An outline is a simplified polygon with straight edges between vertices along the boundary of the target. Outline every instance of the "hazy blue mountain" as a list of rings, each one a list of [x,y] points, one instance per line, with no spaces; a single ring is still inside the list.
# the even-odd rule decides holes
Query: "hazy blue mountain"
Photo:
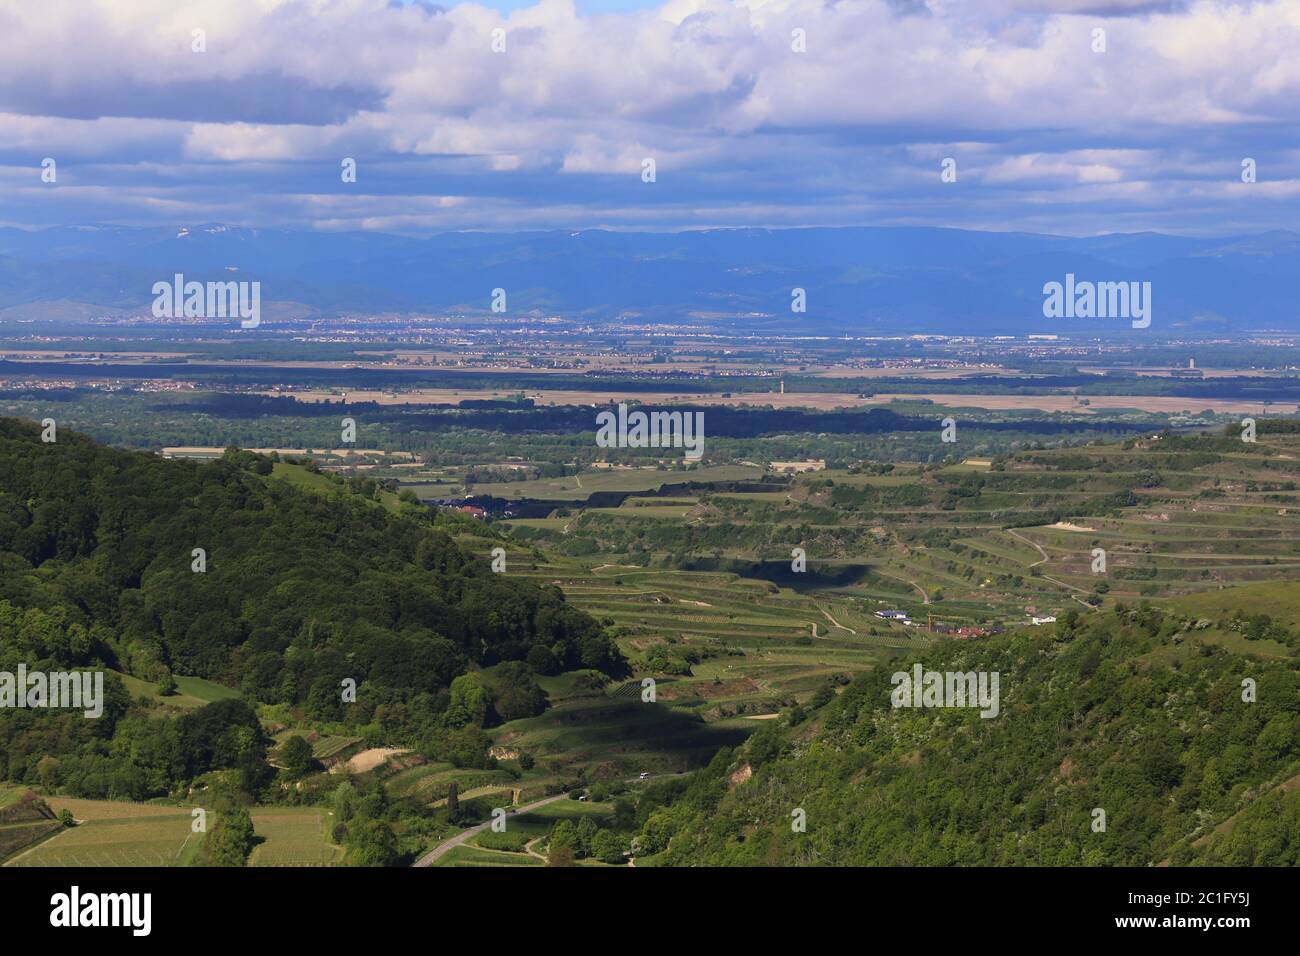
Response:
[[[0,228],[0,308],[21,305],[37,317],[40,302],[76,301],[114,309],[148,310],[153,283],[180,272],[197,281],[240,279],[261,281],[263,302],[298,302],[324,315],[366,310],[490,316],[492,289],[506,289],[509,317],[525,317],[535,312],[580,315],[603,321],[695,321],[731,327],[809,332],[917,333],[1122,332],[1130,326],[1124,319],[1047,319],[1042,315],[1043,285],[1072,273],[1080,280],[1151,282],[1154,332],[1300,328],[1300,307],[1293,287],[1300,274],[1300,234],[1284,231],[1217,238],[1194,238],[1147,233],[1080,238],[928,228],[734,229],[671,233],[581,232],[451,233],[415,238],[369,233],[300,232],[201,224],[164,229],[96,226],[27,231]],[[807,313],[791,313],[791,289],[807,289]]]

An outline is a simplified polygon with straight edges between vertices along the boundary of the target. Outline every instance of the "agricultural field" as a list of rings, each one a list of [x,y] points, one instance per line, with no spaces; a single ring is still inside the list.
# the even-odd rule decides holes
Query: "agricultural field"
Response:
[[[685,770],[756,729],[757,722],[963,628],[968,639],[1076,611],[1083,614],[1118,603],[1169,600],[1218,620],[1214,596],[1224,588],[1257,587],[1260,610],[1295,624],[1298,595],[1276,581],[1300,573],[1300,436],[1261,434],[1255,446],[1215,436],[1152,439],[1012,454],[931,466],[900,464],[873,474],[834,469],[797,476],[780,491],[697,493],[688,498],[630,498],[617,508],[579,509],[564,518],[501,522],[519,543],[507,556],[510,573],[562,588],[569,600],[611,626],[635,670],[632,680],[598,689],[575,686],[572,674],[554,680],[548,712],[492,731],[498,746],[544,758],[555,774],[584,765],[614,775]],[[1290,654],[1281,644],[1207,627],[1177,653],[1202,642],[1281,658]],[[656,707],[642,705],[645,678],[654,679]],[[883,610],[901,611],[911,623],[877,618]],[[805,570],[792,568],[795,548],[805,554]]]
[[[584,498],[592,493],[607,492],[656,491],[663,485],[691,481],[715,482],[752,480],[762,475],[762,469],[753,466],[737,464],[695,467],[684,471],[657,468],[653,466],[622,469],[600,470],[567,477],[529,481],[475,484],[474,494],[516,498],[521,497],[564,500]]]
[[[342,735],[332,735],[319,738],[312,742],[312,756],[318,760],[327,760],[338,756],[351,747],[361,742],[362,738]]]
[[[508,521],[520,542],[576,558],[587,574],[559,563],[535,573],[555,576],[576,603],[650,635],[666,628],[698,640],[799,633],[819,640],[870,636],[874,610],[900,609],[922,625],[1016,626],[1030,619],[1127,600],[1179,596],[1275,579],[1300,572],[1300,437],[1263,434],[1254,446],[1217,437],[1159,439],[1041,451],[939,466],[898,465],[882,476],[829,470],[796,477],[783,492],[699,494],[693,502],[630,498],[622,507],[576,511],[561,527]],[[805,554],[806,570],[794,572],[791,556],[796,547]],[[890,634],[905,646],[913,638],[891,624]],[[581,561],[584,552],[602,555],[603,561]]]
[[[272,736],[277,748],[282,746],[292,737],[303,737],[311,746],[313,759],[324,762],[340,760],[351,755],[361,749],[364,738],[350,735],[322,734],[311,728],[294,727],[277,731]]]
[[[55,813],[67,808],[79,825],[61,831],[57,822],[24,822],[0,825],[0,839],[10,828],[41,826],[36,845],[15,853],[3,864],[7,866],[191,866],[198,853],[202,836],[191,831],[191,809],[157,804],[47,797],[45,801]],[[249,859],[249,866],[332,866],[342,859],[343,849],[331,842],[332,812],[322,807],[266,807],[252,810],[256,844]],[[215,825],[215,814],[208,811],[208,827]]]
[[[913,629],[893,628],[863,614],[849,601],[835,595],[813,596],[733,574],[658,570],[551,561],[516,573],[561,586],[573,603],[614,626],[619,645],[635,666],[635,678],[610,685],[578,672],[538,680],[552,703],[542,715],[493,728],[490,735],[502,754],[528,753],[539,760],[538,769],[525,776],[526,783],[545,786],[582,767],[592,768],[599,778],[633,779],[641,773],[675,773],[701,766],[721,747],[737,745],[758,726],[756,721],[813,696],[819,689],[846,682],[855,673],[902,655],[924,637]],[[644,678],[654,678],[654,706],[643,703]]]
[[[481,848],[476,846],[461,845],[456,847],[432,864],[436,867],[450,867],[545,866],[546,862],[544,858],[525,853],[515,853]]]
[[[55,811],[38,795],[22,787],[16,787],[0,784],[0,861],[23,852],[29,846],[49,837],[63,828]]]
[[[332,866],[362,858],[356,833],[335,829],[328,798],[348,769],[359,792],[374,796],[394,838],[387,861],[409,861],[500,807],[517,806],[565,792],[585,792],[594,802],[562,800],[511,819],[506,834],[481,831],[434,862],[440,866],[544,866],[547,834],[556,822],[607,813],[623,797],[683,787],[723,748],[742,747],[749,735],[796,728],[864,671],[886,669],[942,640],[979,641],[997,632],[1023,628],[1049,642],[1052,618],[1150,601],[1182,613],[1177,640],[1141,651],[1140,663],[1184,661],[1211,645],[1275,662],[1295,656],[1287,635],[1249,633],[1230,616],[1243,604],[1300,628],[1300,584],[1281,583],[1300,571],[1300,436],[1263,431],[1253,446],[1222,436],[1169,436],[1001,454],[984,452],[937,462],[871,461],[795,474],[773,474],[743,463],[687,470],[593,470],[571,478],[477,486],[478,492],[541,498],[549,517],[479,522],[425,515],[480,559],[505,546],[508,578],[561,589],[567,600],[599,621],[627,658],[631,670],[556,672],[556,657],[544,654],[533,678],[548,699],[504,724],[486,705],[473,725],[391,730],[397,706],[352,723],[284,702],[262,702],[257,715],[279,745],[301,734],[325,767],[279,778],[280,794],[316,806],[254,807],[252,866]],[[51,798],[52,810],[69,809],[81,824],[60,833],[46,820],[0,822],[0,849],[14,847],[4,865],[188,865],[200,850],[186,808]],[[162,698],[155,683],[127,677],[130,694],[176,712],[239,696],[235,689],[192,677],[177,678],[178,693]],[[274,477],[341,498],[356,491],[301,467],[277,463]],[[465,665],[489,693],[520,665],[484,656]],[[613,507],[558,506],[596,491],[636,492]],[[472,730],[473,753],[437,745],[448,728]],[[382,517],[371,498],[361,514]],[[657,494],[664,483],[693,484]],[[459,811],[447,806],[454,785]]]
[[[413,797],[430,804],[440,804],[446,799],[450,783],[456,783],[460,795],[487,789],[509,789],[513,779],[503,770],[488,770],[469,768],[456,768],[446,763],[428,763],[402,770],[384,780],[389,793],[395,797]]]
[[[316,807],[265,807],[252,810],[251,817],[258,842],[249,858],[248,866],[331,866],[340,861],[344,850],[332,842],[330,832],[333,826],[333,813],[327,809]]]
[[[190,864],[198,853],[202,835],[191,832],[191,809],[157,804],[47,797],[46,801],[55,812],[68,809],[78,824],[9,859],[4,866],[68,867],[73,866],[126,867],[186,866]],[[213,814],[209,813],[208,825],[214,825]]]

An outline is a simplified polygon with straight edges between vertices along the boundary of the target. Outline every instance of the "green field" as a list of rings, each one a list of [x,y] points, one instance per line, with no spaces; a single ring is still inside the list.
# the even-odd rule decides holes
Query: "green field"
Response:
[[[745,465],[728,464],[694,468],[683,471],[660,469],[653,467],[626,469],[593,470],[576,476],[529,481],[475,484],[473,494],[515,498],[528,498],[567,500],[584,498],[595,492],[655,491],[665,484],[674,484],[691,481],[733,481],[754,479],[762,475],[762,469]],[[438,489],[429,496],[446,496],[447,486],[424,486]]]
[[[203,835],[191,832],[192,812],[185,807],[52,797],[46,800],[55,811],[69,809],[79,824],[11,857],[6,866],[185,866],[194,863]],[[332,814],[323,808],[255,808],[251,814],[257,841],[249,860],[249,866],[331,866],[342,858],[342,849],[329,841]],[[215,823],[215,813],[209,812],[206,820],[210,829]]]
[[[690,769],[758,727],[758,720],[809,700],[816,694],[942,638],[943,628],[1011,629],[1030,625],[1030,617],[1085,613],[1116,603],[1170,598],[1217,621],[1225,613],[1214,597],[1224,588],[1247,586],[1257,611],[1300,625],[1300,588],[1276,583],[1280,577],[1300,576],[1300,436],[1268,435],[1252,449],[1214,438],[1132,442],[1023,452],[944,466],[896,465],[888,474],[856,474],[841,468],[796,476],[782,490],[695,492],[688,498],[631,498],[618,508],[578,509],[562,518],[504,522],[521,547],[511,549],[510,573],[562,588],[570,601],[612,626],[634,668],[633,679],[595,691],[575,685],[573,674],[546,680],[553,706],[543,715],[494,729],[494,743],[541,759],[528,779],[551,783],[573,769],[598,767],[620,776]],[[1288,647],[1266,640],[1251,640],[1218,624],[1193,631],[1175,654],[1190,655],[1199,644],[1217,644],[1235,652],[1287,658]],[[880,609],[904,610],[920,626],[911,627],[874,617]],[[799,546],[807,555],[804,575],[790,571],[791,550]],[[655,704],[641,703],[642,679],[656,680]],[[1106,573],[1093,573],[1095,548],[1105,550]]]
[[[517,866],[546,866],[545,861],[525,853],[513,853],[487,849],[461,844],[445,854],[432,864],[435,867]]]
[[[490,788],[495,790],[508,789],[513,780],[505,771],[468,768],[456,768],[444,763],[430,763],[399,771],[386,779],[385,784],[390,794],[400,797],[417,797],[430,804],[439,804],[446,799],[449,786],[454,781],[457,785],[459,794],[463,798],[470,793]]]
[[[903,610],[919,621],[1008,627],[1029,623],[1028,619],[1123,600],[1190,595],[1300,574],[1300,437],[1267,434],[1254,447],[1212,439],[1167,439],[1019,453],[990,460],[989,465],[896,466],[890,475],[855,474],[839,469],[798,476],[782,491],[698,493],[692,501],[629,499],[622,507],[580,510],[566,518],[507,523],[520,540],[549,552],[574,556],[592,575],[577,575],[560,561],[540,572],[566,575],[563,587],[577,603],[618,620],[641,616],[649,633],[658,622],[695,636],[767,635],[772,626],[811,627],[843,637],[872,628],[872,612],[885,607]],[[769,598],[738,579],[768,576],[792,594]],[[780,572],[796,546],[806,551],[806,577]],[[711,581],[699,572],[731,565],[756,568]],[[643,606],[658,577],[661,607]],[[1094,570],[1095,548],[1105,551],[1105,570]],[[672,605],[680,590],[691,606]],[[584,553],[600,554],[602,561],[582,560]]]
[[[467,820],[482,820],[487,810],[574,788],[613,800],[641,784],[641,773],[661,777],[698,771],[723,748],[739,746],[767,720],[822,705],[860,673],[893,665],[960,627],[991,632],[1022,629],[1049,648],[1056,630],[1032,626],[1031,616],[1093,615],[1098,609],[1151,602],[1183,614],[1171,639],[1134,657],[1134,667],[1189,660],[1212,646],[1255,659],[1294,659],[1294,640],[1249,634],[1238,610],[1300,628],[1300,436],[1266,435],[1247,450],[1215,438],[1177,438],[1030,450],[966,462],[847,468],[763,480],[760,468],[727,465],[688,471],[596,471],[569,478],[477,486],[478,494],[568,499],[600,491],[648,490],[666,482],[755,480],[761,491],[694,489],[688,496],[629,498],[616,508],[574,508],[552,518],[483,523],[478,536],[454,525],[468,551],[482,557],[506,535],[509,576],[562,590],[570,602],[607,626],[632,668],[616,681],[588,669],[537,677],[550,703],[539,715],[485,728],[495,767],[420,762],[423,753],[454,756],[404,740],[392,742],[413,749],[407,762],[373,772],[392,801],[409,801],[426,814],[421,824],[395,830],[403,849],[456,827],[439,813],[454,783]],[[199,850],[185,808],[51,798],[51,807],[69,807],[83,825],[58,833],[41,821],[0,822],[0,844],[16,847],[6,865],[187,865]],[[330,811],[314,807],[255,808],[253,866],[321,866],[341,863]],[[507,834],[480,833],[438,860],[438,866],[544,866],[545,838],[557,819],[609,814],[611,804],[563,800],[510,820]],[[276,739],[309,735],[318,761],[342,757],[381,732],[379,718],[365,727],[338,722],[278,731]],[[161,699],[154,684],[126,676],[129,692],[180,709],[237,696],[236,690],[196,678],[177,678],[180,694]],[[320,492],[339,493],[339,486],[298,466],[276,465],[275,476]],[[278,727],[309,722],[302,712],[271,705],[262,720]],[[911,626],[875,617],[886,609],[911,615]],[[497,667],[474,665],[489,688]]]
[[[312,471],[301,465],[284,462],[273,463],[272,477],[285,481],[293,486],[320,494],[329,495],[344,493],[344,488],[331,479],[328,474]],[[397,511],[400,505],[399,496],[391,492],[379,491],[377,499],[366,499],[372,504],[381,506],[390,511]]]
[[[190,809],[163,805],[50,797],[46,800],[55,811],[69,809],[80,825],[65,830],[9,860],[5,866],[77,867],[184,866],[190,864],[198,852],[202,836],[191,831],[192,818]],[[215,824],[214,814],[208,813],[208,827]]]
[[[557,758],[564,765],[609,766],[622,776],[687,770],[704,762],[721,746],[733,746],[758,727],[749,717],[772,714],[812,695],[819,688],[901,655],[923,638],[914,631],[890,627],[864,614],[853,602],[835,594],[807,595],[737,575],[581,565],[554,561],[526,574],[536,580],[558,581],[569,599],[598,618],[613,621],[622,649],[638,667],[635,679],[596,692],[576,686],[576,674],[542,680],[554,706],[539,717],[510,723],[492,732],[494,741],[506,747]],[[665,674],[652,663],[656,648],[698,655],[686,674]],[[655,677],[655,703],[642,703],[642,677]]]
[[[165,696],[160,694],[157,683],[150,682],[125,674],[118,674],[132,697],[152,700],[167,706],[182,709],[190,709],[219,700],[239,697],[239,690],[197,677],[175,677],[178,692]]]
[[[330,833],[333,823],[333,814],[328,809],[313,807],[267,807],[252,809],[251,814],[255,835],[260,841],[254,848],[248,862],[249,866],[328,866],[336,864],[343,856],[342,848],[332,843]]]
[[[272,477],[283,480],[296,487],[325,494],[333,494],[340,487],[325,474],[314,472],[303,466],[284,462],[277,462],[273,464]]]
[[[560,820],[578,821],[587,816],[603,822],[612,814],[612,804],[566,800],[554,802],[525,814],[508,817],[506,833],[494,833],[489,829],[484,830],[442,856],[433,865],[443,867],[487,866],[546,866],[546,838],[553,826]],[[610,865],[591,859],[577,861],[584,866],[605,866]]]

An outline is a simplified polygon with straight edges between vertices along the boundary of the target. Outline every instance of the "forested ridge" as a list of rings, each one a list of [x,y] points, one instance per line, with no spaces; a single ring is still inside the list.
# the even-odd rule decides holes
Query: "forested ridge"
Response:
[[[480,666],[526,659],[556,668],[592,667],[617,675],[627,668],[618,649],[591,617],[567,604],[559,590],[493,574],[484,554],[470,554],[438,526],[442,519],[419,505],[405,504],[396,516],[354,494],[318,495],[272,478],[269,460],[233,449],[216,462],[198,463],[112,449],[60,428],[55,443],[42,443],[37,425],[0,418],[0,671],[101,667],[166,684],[173,674],[201,677],[239,689],[246,700],[224,701],[172,720],[142,709],[110,673],[104,717],[92,721],[70,712],[7,711],[0,722],[0,776],[61,787],[81,794],[143,797],[168,791],[212,767],[244,768],[248,792],[256,792],[267,746],[251,707],[259,703],[289,705],[313,718],[361,724],[378,721],[393,739],[423,744],[465,722],[449,718],[453,679]],[[342,703],[343,680],[357,683],[356,704]],[[206,570],[194,571],[195,548],[205,550]]]
[[[814,711],[762,727],[740,748],[720,752],[709,766],[645,821],[641,849],[675,865],[1011,865],[1300,864],[1300,794],[1292,779],[1300,770],[1300,680],[1295,661],[1229,652],[1212,644],[1193,645],[1187,635],[1197,624],[1174,611],[1122,606],[1102,614],[1070,613],[1055,630],[1032,628],[980,642],[946,641],[916,657],[927,670],[1000,672],[1000,715],[983,720],[975,708],[893,708],[890,666],[862,676]],[[805,814],[806,833],[791,825],[796,810]],[[1254,702],[1243,700],[1246,679],[1254,682]]]

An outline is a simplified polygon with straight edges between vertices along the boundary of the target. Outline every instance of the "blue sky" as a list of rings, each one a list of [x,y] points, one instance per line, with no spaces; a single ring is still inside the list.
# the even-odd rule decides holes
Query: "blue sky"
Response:
[[[253,226],[424,233],[455,229],[670,229],[739,226],[920,224],[1084,235],[1148,230],[1211,235],[1295,226],[1300,215],[1300,0],[1155,2],[1144,0],[707,0],[552,0],[443,5],[375,0],[47,0],[0,9],[7,54],[0,61],[0,224],[25,227],[102,222],[169,225],[214,221]],[[347,157],[358,164],[355,183],[339,176]],[[1255,160],[1257,181],[1241,182],[1245,159]],[[956,181],[941,179],[944,159],[955,160]],[[45,158],[55,160],[54,182],[40,178]],[[655,182],[641,178],[647,159],[655,162]]]

